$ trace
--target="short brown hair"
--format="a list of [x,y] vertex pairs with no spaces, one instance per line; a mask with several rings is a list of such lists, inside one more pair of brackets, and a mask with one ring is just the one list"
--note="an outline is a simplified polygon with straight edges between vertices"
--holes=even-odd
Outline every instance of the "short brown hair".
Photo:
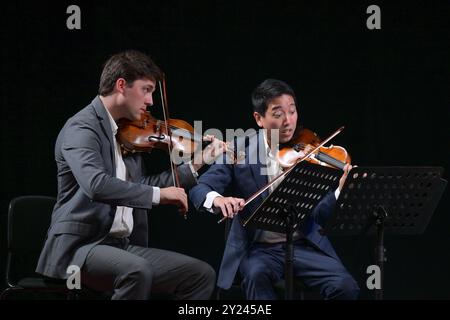
[[103,96],[110,94],[113,90],[117,79],[122,78],[131,83],[138,79],[142,79],[146,78],[154,81],[158,81],[162,78],[162,73],[160,69],[149,56],[141,52],[134,50],[128,50],[123,52],[115,54],[106,61],[100,79],[99,90],[99,94]]

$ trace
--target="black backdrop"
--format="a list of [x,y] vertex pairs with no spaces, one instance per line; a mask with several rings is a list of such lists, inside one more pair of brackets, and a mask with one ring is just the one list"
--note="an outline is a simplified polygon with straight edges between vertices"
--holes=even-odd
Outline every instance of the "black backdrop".
[[[347,129],[333,142],[346,147],[358,165],[427,165],[448,167],[449,157],[450,13],[450,1],[373,2],[355,1],[201,1],[170,1],[114,2],[51,1],[3,3],[1,7],[1,185],[2,248],[0,269],[4,266],[5,215],[11,197],[28,194],[56,195],[56,184],[53,148],[56,137],[65,120],[87,104],[95,96],[102,64],[108,56],[121,50],[132,48],[149,52],[166,73],[171,116],[189,121],[203,120],[203,128],[249,128],[255,125],[251,115],[250,92],[262,80],[269,77],[282,79],[290,83],[297,93],[302,124],[325,136],[343,124]],[[387,237],[386,299],[450,298],[450,257],[446,248],[450,243],[449,201],[446,191],[425,233],[421,236]],[[171,208],[157,208],[151,212],[151,245],[176,250],[206,260],[217,269],[223,248],[223,226],[215,224],[216,218],[190,210],[190,219],[185,221]],[[354,254],[354,238],[333,238],[336,249],[361,286],[365,289],[366,267],[371,263],[371,239],[364,240],[358,255]],[[68,30],[66,9],[72,3],[81,7],[81,30]],[[366,9],[372,3],[381,7],[381,30],[368,30]],[[165,154],[155,154],[156,159],[166,160]],[[362,297],[370,297],[370,293],[363,289]]]

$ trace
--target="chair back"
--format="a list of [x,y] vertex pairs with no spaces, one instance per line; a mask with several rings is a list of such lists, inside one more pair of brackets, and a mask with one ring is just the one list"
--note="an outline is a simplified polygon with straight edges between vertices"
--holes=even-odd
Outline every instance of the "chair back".
[[46,237],[47,231],[50,225],[51,217],[56,200],[54,197],[35,195],[15,197],[10,203],[8,214],[7,244],[8,252],[8,258],[6,270],[6,279],[8,283],[16,284],[18,279],[29,277],[36,277],[35,268]]

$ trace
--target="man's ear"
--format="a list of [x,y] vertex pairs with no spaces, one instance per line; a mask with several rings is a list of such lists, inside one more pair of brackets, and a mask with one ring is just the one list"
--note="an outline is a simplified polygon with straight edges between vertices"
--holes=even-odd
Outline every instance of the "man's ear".
[[118,80],[117,78],[115,85],[115,89],[119,92],[123,94],[125,87],[127,84],[125,79],[121,78],[119,78]]
[[259,113],[258,112],[254,112],[253,115],[257,124],[258,124],[258,126],[262,128],[263,127],[262,120],[263,116]]

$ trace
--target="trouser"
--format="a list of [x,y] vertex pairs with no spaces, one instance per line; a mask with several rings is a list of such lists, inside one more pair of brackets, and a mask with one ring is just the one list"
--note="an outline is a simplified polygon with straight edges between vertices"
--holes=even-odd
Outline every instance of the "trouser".
[[[294,276],[304,283],[309,288],[319,291],[324,299],[357,299],[359,292],[359,287],[353,278],[340,261],[324,253],[311,245],[305,240],[300,240],[294,244]],[[250,249],[249,253],[243,260],[239,268],[243,288],[246,294],[247,299],[263,299],[268,300],[277,298],[273,285],[284,277],[285,255],[285,243],[271,244],[262,244],[254,243]]]
[[127,238],[118,239],[108,238],[90,250],[82,269],[81,276],[81,284],[98,291],[113,291],[112,299],[132,299],[136,300],[149,299],[152,294],[172,295],[174,299],[209,299],[215,287],[215,272],[207,263],[191,257],[174,252],[152,248],[129,245]]

